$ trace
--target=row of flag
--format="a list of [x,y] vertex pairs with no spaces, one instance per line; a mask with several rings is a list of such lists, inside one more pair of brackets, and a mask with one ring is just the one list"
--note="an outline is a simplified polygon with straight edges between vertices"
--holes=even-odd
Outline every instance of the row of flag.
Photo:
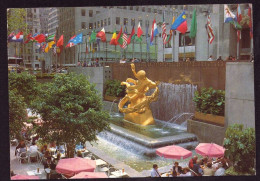
[[[36,46],[43,52],[47,53],[52,47],[55,54],[56,52],[56,48],[59,47],[61,51],[63,47],[63,34],[56,43],[55,35],[33,34],[35,35],[28,34],[24,43],[37,42]],[[135,33],[135,26],[134,24],[131,33],[128,38],[126,26],[123,33],[122,26],[118,34],[116,34],[116,30],[114,30],[112,37],[110,41],[110,45],[118,45],[124,49],[134,40],[141,42],[142,40],[143,31],[139,22],[137,30],[137,33]],[[184,35],[187,31],[187,20],[186,15],[184,10],[176,19],[174,15],[170,28],[170,32],[167,36],[166,29],[166,25],[163,16],[162,30],[162,34],[163,44],[167,44],[171,39],[174,31],[178,31]],[[241,38],[241,27],[240,23],[242,18],[240,7],[241,6],[237,5],[237,14],[235,15],[231,12],[227,5],[224,5],[224,23],[233,23],[237,30],[238,42]],[[147,51],[149,50],[149,46],[153,45],[154,38],[159,34],[156,22],[154,18],[152,25],[150,37],[148,33],[148,28],[146,25],[146,33]],[[98,34],[94,29],[86,42],[89,40],[89,43],[96,42],[99,48],[99,41],[106,42],[106,38],[105,29],[103,28]],[[212,26],[211,22],[210,15],[208,14],[206,27],[208,36],[208,41],[211,45],[215,37]],[[196,9],[194,9],[191,24],[189,37],[192,38],[196,37],[197,27],[196,13]],[[72,36],[68,42],[66,48],[75,46],[83,41],[83,35],[81,32],[80,34]],[[11,33],[8,37],[8,42],[23,42],[23,32],[20,31],[18,34]],[[248,16],[250,17],[250,21],[249,25],[250,29],[250,37],[252,38],[253,34],[252,32],[251,5],[248,11]]]

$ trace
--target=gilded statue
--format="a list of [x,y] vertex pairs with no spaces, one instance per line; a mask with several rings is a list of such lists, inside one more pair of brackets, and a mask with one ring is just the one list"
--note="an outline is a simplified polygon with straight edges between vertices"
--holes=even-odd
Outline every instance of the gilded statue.
[[[127,78],[126,82],[121,82],[121,85],[125,85],[126,87],[126,94],[124,98],[120,101],[118,106],[120,112],[125,113],[124,119],[131,122],[142,125],[151,125],[155,124],[155,122],[152,113],[150,109],[150,103],[157,100],[158,98],[159,91],[158,86],[159,82],[158,81],[154,82],[150,80],[146,77],[146,72],[143,70],[141,70],[136,73],[135,68],[135,66],[132,62],[131,67],[132,71],[134,75],[137,80],[131,79],[133,78]],[[151,89],[155,89],[155,90],[152,95],[148,96],[145,94]],[[126,109],[124,106],[128,101],[129,103]]]

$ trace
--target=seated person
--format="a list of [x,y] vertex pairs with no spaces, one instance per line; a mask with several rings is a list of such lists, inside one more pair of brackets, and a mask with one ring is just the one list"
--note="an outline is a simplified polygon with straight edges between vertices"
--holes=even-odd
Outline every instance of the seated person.
[[49,145],[49,148],[56,148],[56,144],[54,140],[53,143],[52,141]]
[[42,154],[46,154],[44,153],[46,152],[48,148],[46,147],[48,147],[47,144],[45,144],[41,147],[40,151]]
[[159,165],[155,164],[154,163],[153,168],[151,172],[151,177],[161,177],[161,175],[158,171],[158,166]]
[[61,154],[58,150],[57,155],[57,159],[56,157],[53,162],[56,166],[59,160],[60,160]]
[[200,166],[201,165],[201,161],[200,160],[196,160],[198,161],[194,164],[193,165],[192,171],[193,169],[192,175],[195,176],[202,176],[203,175],[203,171]]
[[44,169],[49,168],[50,168],[51,164],[55,164],[52,162],[50,155],[49,158],[48,156],[46,160],[43,160]]
[[10,170],[10,175],[11,177],[17,175],[15,174],[14,174],[13,170]]
[[16,156],[18,149],[23,148],[21,147],[26,147],[25,142],[24,140],[21,140],[15,150],[15,156]]
[[22,155],[20,154],[27,151],[27,149],[25,145],[24,145],[22,145],[19,150],[19,155]]
[[36,142],[32,142],[32,144],[29,149],[29,150],[31,153],[39,151],[38,150],[38,148],[36,144],[34,143]]
[[[173,168],[173,174],[174,174],[177,173],[175,174],[180,175],[182,171],[182,167],[178,165],[180,164],[177,162],[175,162]],[[174,173],[174,172],[175,172],[176,173]]]
[[65,146],[63,145],[59,145],[58,147],[58,151],[63,154],[64,152],[65,154]]
[[198,158],[199,157],[195,156],[189,161],[189,168],[192,169],[194,164],[196,164]]
[[206,165],[206,166],[203,170],[203,174],[204,172],[203,176],[213,176],[214,175],[214,171],[212,167],[212,163],[210,162],[209,161]]
[[84,145],[83,145],[80,143],[76,145],[75,148],[76,151],[84,148]]
[[206,166],[206,165],[208,162],[208,157],[206,156],[207,157],[203,157],[201,160],[201,165]]
[[46,150],[44,154],[44,158],[52,157],[51,156],[50,151],[48,150]]
[[61,174],[57,173],[56,170],[56,165],[54,164],[50,164],[50,170],[51,168],[50,173],[50,174],[49,178],[52,179],[58,179],[62,178]]
[[82,158],[83,157],[81,151],[79,149],[77,152],[77,157],[81,157]]
[[216,171],[214,174],[214,176],[224,176],[225,174],[225,168],[224,168],[222,163],[219,163]]
[[192,176],[192,175],[188,167],[186,167],[182,169],[182,173],[178,176],[184,176],[182,177],[188,176]]

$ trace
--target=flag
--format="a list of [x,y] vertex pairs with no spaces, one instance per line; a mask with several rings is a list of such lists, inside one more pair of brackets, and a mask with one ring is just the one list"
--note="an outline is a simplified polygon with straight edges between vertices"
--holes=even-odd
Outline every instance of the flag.
[[72,40],[77,36],[75,35],[71,37],[66,46],[66,49],[68,47],[72,47],[72,43],[73,45]]
[[100,42],[101,38],[96,38],[97,48],[98,48],[97,51],[100,51]]
[[14,36],[10,39],[10,42],[23,42],[23,33],[21,30],[19,33]]
[[53,34],[47,37],[47,41],[54,41],[55,34]]
[[97,32],[96,34],[95,30],[93,30],[90,36],[90,43],[95,41],[96,39]]
[[70,47],[74,46],[80,43],[82,43],[83,38],[83,34],[81,33],[79,34],[74,38],[71,40],[72,43]]
[[45,47],[45,52],[48,53],[49,49],[51,49],[54,43],[55,45],[55,42],[53,41],[50,42],[48,42],[46,48]]
[[207,25],[208,40],[209,43],[211,44],[213,41],[215,37],[213,31],[211,23],[210,15],[208,15],[207,22],[206,26]]
[[102,42],[106,42],[105,28],[104,30],[104,27],[101,31],[96,34],[96,37],[100,38]]
[[8,43],[15,35],[15,33],[13,31],[8,37],[8,39],[7,37]]
[[33,41],[33,38],[30,32],[26,37],[27,40],[24,42],[26,44],[30,42],[31,41]]
[[123,36],[123,43],[121,47],[124,49],[127,47],[127,39],[128,41],[127,34],[127,30],[125,26],[125,30]]
[[123,43],[123,39],[121,38],[122,36],[122,26],[120,30],[120,31],[117,36],[115,42],[116,40],[116,44],[118,44],[122,45]]
[[151,34],[150,44],[151,46],[154,38],[158,33],[157,25],[155,19],[154,20],[152,25]]
[[63,40],[64,42],[63,35],[61,35],[57,43],[57,47],[59,47],[63,46]]
[[141,42],[142,41],[142,37],[141,37],[143,33],[140,23],[139,21],[137,32],[137,39],[136,40]]
[[187,21],[185,11],[183,11],[183,13],[177,17],[173,24],[171,26],[171,30],[177,30],[183,34],[187,31]]
[[[242,21],[242,17],[241,10],[239,4],[237,6],[237,15],[236,16],[238,24],[240,25],[241,19]],[[241,34],[240,30],[237,30],[237,42],[239,42],[241,38]]]
[[194,9],[193,12],[191,24],[190,31],[190,36],[189,34],[190,38],[195,38],[196,37],[197,27],[196,13],[196,9]]
[[166,30],[166,25],[163,19],[162,28],[162,32],[163,44],[166,44],[167,37]]
[[52,47],[53,49],[53,55],[56,55],[56,45],[54,43]]
[[150,47],[149,44],[150,46],[150,41],[148,31],[148,25],[146,25],[146,38],[147,48],[147,52],[150,52],[150,48],[149,50]]
[[[167,37],[166,44],[169,43],[172,37],[172,35],[174,30],[171,30],[170,28],[170,34],[168,35],[171,35]],[[172,25],[175,21],[175,16],[173,16],[172,23],[171,23]]]
[[230,10],[226,4],[224,6],[224,23],[228,23],[232,22],[237,21],[236,17]]
[[135,38],[135,29],[134,28],[135,24],[134,23],[132,30],[132,31],[129,37],[128,36],[127,44],[130,44],[132,39],[133,41]]
[[45,42],[45,35],[43,34],[39,34],[35,36],[34,40],[35,40],[39,43]]
[[116,41],[117,35],[116,34],[116,30],[114,30],[111,40],[109,44],[112,45],[117,45]]
[[249,21],[250,35],[251,40],[253,37],[253,33],[252,20],[252,15],[251,10],[252,12],[251,5],[250,3],[249,6],[248,11]]
[[42,44],[41,48],[40,48],[42,52],[45,52],[45,48],[47,44],[45,42],[43,43]]

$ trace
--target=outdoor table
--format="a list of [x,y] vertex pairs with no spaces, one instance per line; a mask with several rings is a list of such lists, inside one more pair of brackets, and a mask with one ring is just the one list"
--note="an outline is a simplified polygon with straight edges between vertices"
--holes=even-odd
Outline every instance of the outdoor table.
[[39,169],[39,172],[36,171],[38,170],[27,171],[27,174],[31,176],[33,176],[37,175],[35,176],[43,174],[43,169]]
[[91,159],[90,157],[84,157],[84,159],[92,160]]
[[[167,173],[164,173],[160,176],[162,177],[172,177],[172,175],[171,174],[166,172]],[[167,175],[168,173],[168,176]]]
[[83,157],[85,157],[85,153],[86,155],[89,151],[85,149],[81,149],[83,150],[80,150],[82,154]]
[[94,160],[96,161],[96,166],[106,165],[107,163],[101,159]]
[[55,155],[56,149],[57,148],[51,148],[49,149],[51,153],[51,155]]
[[[61,154],[60,158],[63,159],[61,158],[65,158],[65,154]],[[55,159],[57,159],[57,154],[51,156]]]
[[120,170],[116,171],[110,173],[118,178],[122,178],[121,177],[127,176],[127,174],[125,171],[123,174],[122,170]]

